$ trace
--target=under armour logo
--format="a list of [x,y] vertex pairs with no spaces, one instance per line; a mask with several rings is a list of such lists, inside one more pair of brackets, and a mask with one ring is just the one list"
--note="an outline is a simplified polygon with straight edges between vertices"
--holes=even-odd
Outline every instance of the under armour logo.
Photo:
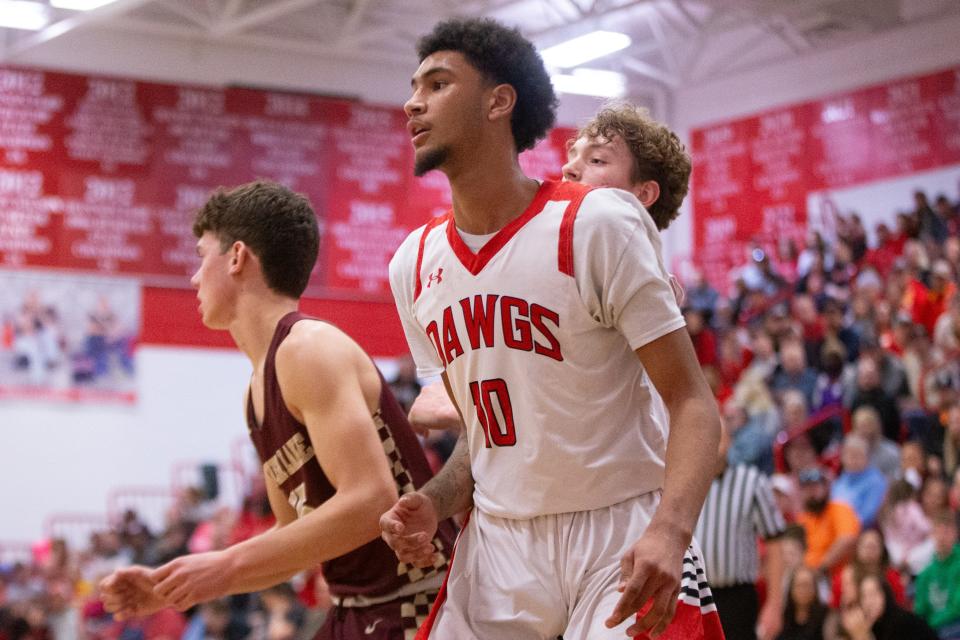
[[436,273],[429,274],[427,288],[431,288],[430,287],[435,280],[439,285],[442,280],[442,276],[443,268],[439,268]]
[[383,619],[379,618],[372,623],[366,626],[364,631],[365,635],[369,635],[373,634],[377,626]]

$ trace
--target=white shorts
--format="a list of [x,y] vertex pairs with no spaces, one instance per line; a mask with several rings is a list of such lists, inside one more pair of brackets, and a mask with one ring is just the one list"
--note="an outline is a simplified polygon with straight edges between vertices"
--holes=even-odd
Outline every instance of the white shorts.
[[[644,532],[660,500],[659,492],[652,492],[602,509],[544,516],[522,520],[503,519],[474,510],[457,543],[447,581],[430,616],[416,637],[445,640],[553,640],[562,635],[565,640],[623,640],[633,618],[610,630],[604,624],[622,594],[617,591],[621,558]],[[720,629],[716,611],[705,577],[700,552],[693,545],[685,552],[677,621],[683,632],[665,633],[661,638],[722,638],[722,632],[697,632],[705,627]],[[711,622],[701,624],[701,618],[710,616]]]

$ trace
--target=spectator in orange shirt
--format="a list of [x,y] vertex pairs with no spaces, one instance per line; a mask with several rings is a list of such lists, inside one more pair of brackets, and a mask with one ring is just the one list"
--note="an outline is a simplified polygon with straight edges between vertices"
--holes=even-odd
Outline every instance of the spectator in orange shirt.
[[797,521],[805,530],[807,547],[804,562],[808,567],[828,574],[832,574],[842,569],[853,552],[860,529],[860,524],[853,509],[846,504],[829,499],[830,489],[830,481],[820,468],[814,467],[800,471],[798,478],[804,508]]

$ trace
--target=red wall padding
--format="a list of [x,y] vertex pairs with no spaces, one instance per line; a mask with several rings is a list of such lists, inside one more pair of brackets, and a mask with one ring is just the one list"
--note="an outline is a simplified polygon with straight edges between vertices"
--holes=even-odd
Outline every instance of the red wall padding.
[[[211,330],[202,325],[197,308],[196,294],[193,290],[144,287],[143,292],[143,320],[142,343],[157,345],[234,348],[229,332]],[[406,343],[394,305],[389,302],[369,302],[309,299],[302,302],[301,308],[304,312],[335,324],[356,340],[372,356],[394,357],[407,353]]]

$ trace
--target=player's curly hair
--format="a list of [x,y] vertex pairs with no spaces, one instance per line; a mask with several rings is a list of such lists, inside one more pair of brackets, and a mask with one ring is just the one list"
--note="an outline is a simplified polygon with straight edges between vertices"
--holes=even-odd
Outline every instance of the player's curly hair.
[[517,29],[506,27],[489,18],[451,19],[438,23],[431,32],[420,39],[416,45],[420,62],[437,51],[453,51],[461,53],[475,68],[496,84],[509,84],[516,90],[517,98],[511,121],[512,131],[518,153],[532,148],[539,139],[543,138],[554,124],[558,101],[548,74],[536,49]]
[[631,177],[633,182],[652,180],[657,182],[660,188],[660,196],[648,209],[658,229],[663,230],[679,215],[679,209],[688,191],[692,165],[691,158],[675,133],[651,117],[647,109],[623,102],[614,102],[607,104],[587,123],[578,132],[577,137],[600,138],[609,140],[617,136],[624,140],[634,159],[634,165]]
[[227,251],[235,241],[243,241],[260,260],[265,281],[272,290],[289,297],[299,298],[306,288],[319,251],[319,231],[316,215],[307,198],[279,184],[267,181],[254,181],[229,190],[221,187],[215,191],[196,215],[192,231],[198,239],[207,231],[214,233],[220,242],[221,253]]

